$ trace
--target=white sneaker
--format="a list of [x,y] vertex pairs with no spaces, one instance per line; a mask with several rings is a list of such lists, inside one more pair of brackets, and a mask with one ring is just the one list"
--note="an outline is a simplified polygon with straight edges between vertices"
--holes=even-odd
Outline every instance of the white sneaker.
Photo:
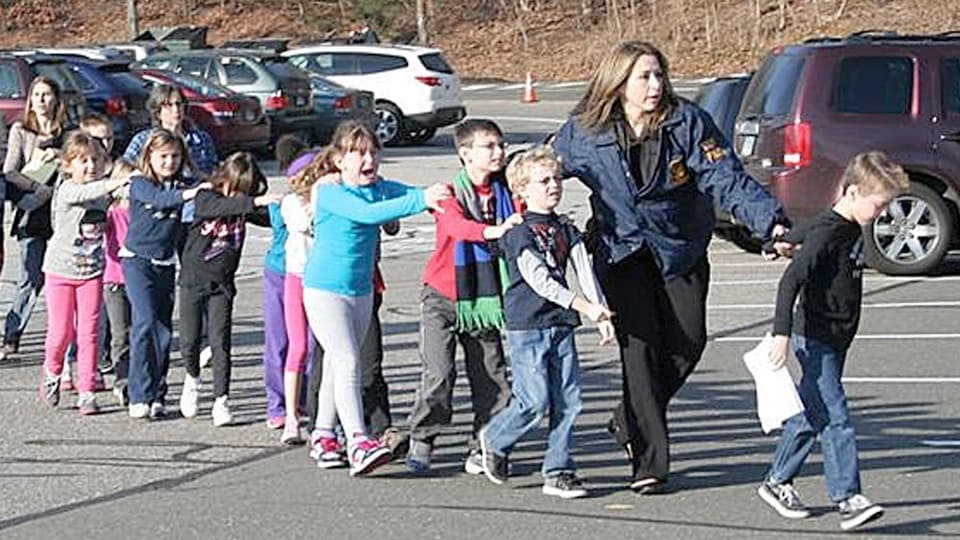
[[201,350],[199,354],[199,365],[202,369],[208,367],[212,358],[212,350],[210,346],[207,346]]
[[185,374],[182,391],[179,402],[179,406],[181,414],[184,418],[194,418],[198,412],[198,407],[199,393],[201,386],[201,381],[199,377],[193,377],[188,374]]
[[216,399],[213,405],[212,412],[213,423],[215,427],[221,427],[230,424],[233,420],[228,401],[228,397],[225,395],[217,398]]
[[140,419],[146,418],[150,413],[150,405],[146,403],[131,403],[128,408],[128,413],[131,418]]
[[150,404],[149,415],[151,419],[156,419],[163,418],[167,416],[167,410],[165,404],[161,402],[154,402]]

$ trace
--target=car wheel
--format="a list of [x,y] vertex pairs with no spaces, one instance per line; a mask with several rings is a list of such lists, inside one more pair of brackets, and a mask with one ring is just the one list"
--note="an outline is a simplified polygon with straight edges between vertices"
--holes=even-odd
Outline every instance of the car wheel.
[[385,102],[380,102],[375,105],[375,110],[379,120],[376,130],[376,134],[380,141],[384,145],[391,145],[399,143],[402,138],[402,131],[403,117],[400,111],[395,105]]
[[747,252],[756,254],[761,252],[762,241],[754,237],[751,234],[745,227],[739,226],[731,226],[715,230],[717,236],[734,244],[741,249]]
[[405,139],[408,144],[415,145],[424,144],[436,135],[436,128],[421,128],[407,134]]
[[953,212],[941,195],[924,184],[913,182],[908,190],[894,199],[886,210],[868,227],[865,237],[865,254],[868,265],[886,274],[919,274],[929,272],[941,262],[951,243],[951,237],[955,228]]

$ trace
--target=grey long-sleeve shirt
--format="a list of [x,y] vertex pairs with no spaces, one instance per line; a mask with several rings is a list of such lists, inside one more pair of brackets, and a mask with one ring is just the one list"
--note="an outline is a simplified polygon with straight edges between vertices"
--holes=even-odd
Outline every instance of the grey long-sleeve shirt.
[[65,180],[57,188],[52,203],[52,220],[54,224],[54,233],[49,241],[43,265],[43,272],[70,279],[88,279],[102,274],[104,265],[103,235],[106,215],[105,211],[111,201],[110,192],[122,184],[123,180],[103,180],[81,184],[70,180]]

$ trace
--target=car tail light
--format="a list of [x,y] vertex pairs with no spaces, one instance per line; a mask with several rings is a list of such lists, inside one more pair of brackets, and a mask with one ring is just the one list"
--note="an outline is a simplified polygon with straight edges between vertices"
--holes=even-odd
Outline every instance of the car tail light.
[[106,100],[105,105],[105,111],[107,115],[114,116],[124,116],[127,112],[127,108],[125,100],[121,97],[115,96]]
[[796,122],[785,127],[784,132],[784,146],[783,161],[784,165],[800,168],[809,166],[811,161],[811,127],[809,123],[803,122]]
[[218,100],[210,103],[209,110],[213,116],[222,119],[227,119],[232,118],[239,108],[239,104],[228,101],[222,101]]
[[281,110],[288,107],[289,101],[286,95],[284,95],[282,91],[277,91],[272,95],[267,98],[266,103],[266,108],[269,110]]
[[442,82],[439,77],[431,76],[415,76],[416,80],[426,85],[431,87],[435,87],[440,86]]
[[354,105],[354,95],[347,95],[336,99],[333,104],[334,109],[338,110],[351,109]]

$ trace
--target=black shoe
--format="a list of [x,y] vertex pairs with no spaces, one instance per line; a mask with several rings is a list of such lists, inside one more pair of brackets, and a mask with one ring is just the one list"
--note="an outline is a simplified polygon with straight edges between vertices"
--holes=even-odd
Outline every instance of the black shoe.
[[758,487],[758,493],[762,500],[772,507],[777,513],[786,518],[793,519],[801,519],[809,517],[810,511],[802,502],[796,489],[789,483],[778,483],[768,478]]
[[662,493],[666,487],[666,480],[652,476],[646,476],[644,477],[635,477],[630,484],[630,489],[636,493],[642,495],[650,495]]
[[489,446],[484,428],[479,434],[478,437],[480,443],[483,463],[483,471],[486,477],[492,482],[499,485],[504,484],[508,479],[509,474],[508,469],[508,457],[497,455]]
[[839,504],[839,510],[841,517],[841,529],[846,531],[857,528],[869,522],[879,518],[883,515],[884,510],[881,506],[871,502],[868,498],[860,494],[855,494]]
[[2,350],[5,355],[17,354],[19,347],[19,339],[12,339],[14,340],[4,341]]

